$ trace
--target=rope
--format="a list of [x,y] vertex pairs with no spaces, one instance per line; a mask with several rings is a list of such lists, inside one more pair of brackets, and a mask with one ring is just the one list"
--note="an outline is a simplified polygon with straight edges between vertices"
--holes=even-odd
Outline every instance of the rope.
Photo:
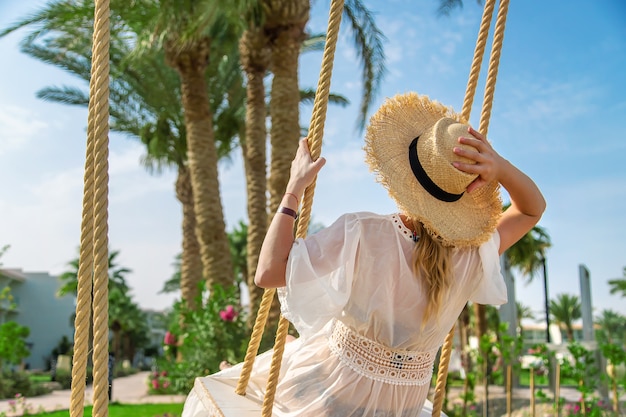
[[[89,129],[92,123],[91,110],[92,100],[89,104],[88,130],[84,179],[83,204],[81,227],[81,237],[77,283],[77,300],[75,321],[73,365],[72,370],[72,381],[86,381],[86,368],[88,357],[89,342],[91,321],[91,307],[93,256],[93,177],[94,170],[93,163],[93,129]],[[71,384],[70,413],[71,417],[82,417],[84,409],[84,400],[85,384]]]
[[[334,57],[344,4],[344,0],[332,0],[329,16],[328,29],[318,84],[316,92],[308,138],[308,144],[312,159],[316,160],[320,157],[324,125],[326,117]],[[281,317],[278,330],[272,359],[262,415],[264,417],[271,417],[273,401],[281,364],[288,327],[288,321]],[[306,188],[303,198],[297,227],[296,238],[302,238],[306,236],[311,214],[311,210],[316,180]]]
[[433,402],[433,406],[432,417],[439,417],[442,409],[446,386],[448,370],[448,366],[453,346],[454,334],[454,324],[447,336],[441,349],[441,353],[435,389],[435,394]]
[[245,395],[248,382],[250,377],[254,362],[256,356],[262,339],[263,331],[265,327],[271,306],[276,290],[273,288],[269,288],[264,291],[256,318],[251,337],[244,360],[239,380],[235,392],[239,395]]
[[[326,116],[334,56],[344,5],[344,0],[332,0],[329,16],[327,36],[313,109],[308,139],[308,143],[311,155],[314,160],[320,157],[324,123]],[[275,293],[275,289],[265,289],[246,354],[236,390],[237,394],[244,396],[255,358],[260,344],[263,331]],[[277,330],[273,356],[264,399],[262,413],[262,417],[271,417],[273,404],[289,323],[282,315]],[[296,233],[296,237],[305,237],[310,218],[315,182],[314,182],[305,190]]]
[[[344,0],[332,0],[328,25],[328,30],[318,84],[315,97],[308,138],[308,146],[313,160],[317,160],[321,153],[323,130],[326,117],[335,50],[344,6]],[[316,182],[316,180],[306,188],[302,201],[302,207],[300,211],[296,235],[298,237],[305,237],[310,220],[312,204]]]
[[262,417],[271,417],[272,415],[273,406],[281,363],[286,342],[286,337],[288,333],[289,325],[289,321],[281,315],[279,320],[278,327],[275,338],[276,342],[274,347],[271,365],[262,408]]
[[88,125],[82,213],[77,296],[74,364],[72,371],[73,384],[71,393],[70,416],[78,417],[83,416],[85,384],[78,382],[85,381],[92,296],[93,289],[94,342],[94,395],[92,416],[102,417],[108,416],[108,210],[108,142],[109,120],[109,0],[96,0],[94,8],[94,22],[93,47],[88,116]]
[[[491,111],[503,39],[509,0],[501,0],[498,12],[486,84],[482,111],[478,130],[487,137],[488,125]],[[461,116],[465,121],[469,120],[479,75],[495,4],[495,0],[487,0],[484,9],[467,86]],[[454,338],[454,325],[446,338],[442,347],[433,404],[432,417],[439,417],[442,410],[449,364]]]
[[489,66],[482,111],[479,126],[479,130],[486,138],[487,136],[493,101],[499,64],[504,36],[509,0],[501,0],[497,17]]
[[461,114],[463,119],[467,121],[469,120],[472,106],[484,55],[486,45],[490,26],[495,5],[495,0],[488,0],[485,5],[481,21],[479,32],[469,76],[463,105]]

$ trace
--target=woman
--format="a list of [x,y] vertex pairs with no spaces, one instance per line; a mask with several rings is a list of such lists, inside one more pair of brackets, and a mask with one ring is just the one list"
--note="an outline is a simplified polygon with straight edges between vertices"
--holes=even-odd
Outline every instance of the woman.
[[[311,160],[306,141],[301,141],[282,203],[270,226],[260,254],[255,281],[260,287],[277,287],[283,314],[296,328],[301,336],[286,347],[273,410],[276,416],[418,416],[425,405],[436,353],[467,301],[498,305],[506,302],[506,288],[500,273],[499,256],[538,222],[546,206],[543,197],[533,181],[497,153],[482,135],[463,123],[452,110],[425,97],[410,92],[387,100],[370,120],[365,145],[367,163],[399,207],[400,214],[382,215],[365,212],[345,214],[329,227],[304,239],[294,241],[293,232],[296,211],[305,189],[325,164],[325,159]],[[266,353],[257,358],[247,397],[262,399],[270,358]],[[235,384],[240,369],[239,365],[209,377]],[[503,214],[498,186],[506,188],[512,202]],[[190,416],[202,393],[192,391],[185,407]]]

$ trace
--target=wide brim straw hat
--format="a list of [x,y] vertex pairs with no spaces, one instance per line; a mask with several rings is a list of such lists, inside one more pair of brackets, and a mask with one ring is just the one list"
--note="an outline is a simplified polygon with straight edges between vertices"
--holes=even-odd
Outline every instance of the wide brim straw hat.
[[421,222],[429,234],[438,240],[445,246],[464,247],[478,246],[488,240],[495,229],[502,207],[498,183],[494,181],[486,184],[469,193],[464,190],[478,176],[460,171],[452,165],[453,161],[474,163],[453,153],[453,147],[468,147],[458,143],[458,136],[470,136],[466,122],[450,108],[417,93],[411,92],[388,98],[371,118],[366,132],[365,143],[366,161],[379,182],[384,186],[401,211],[411,219]]

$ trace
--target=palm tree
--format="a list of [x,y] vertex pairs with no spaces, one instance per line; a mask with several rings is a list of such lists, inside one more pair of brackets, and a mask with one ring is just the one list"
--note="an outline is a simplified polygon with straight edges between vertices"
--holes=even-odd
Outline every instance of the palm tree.
[[203,266],[203,276],[209,285],[213,283],[228,285],[233,283],[233,273],[219,189],[218,170],[218,151],[215,141],[213,122],[213,110],[206,75],[211,59],[224,56],[235,50],[241,29],[237,26],[239,10],[235,10],[235,3],[230,7],[224,7],[218,2],[207,0],[181,2],[176,0],[162,0],[158,2],[150,1],[133,2],[128,13],[140,13],[148,23],[139,36],[138,45],[154,45],[158,49],[163,48],[166,63],[177,71],[180,78],[180,87],[187,139],[188,164],[192,184],[196,222],[196,236],[199,242]]
[[[114,332],[113,352],[119,355],[119,346],[122,328],[119,323],[124,322],[123,316],[129,312],[128,304],[130,287],[126,284],[126,275],[132,272],[130,269],[117,265],[116,260],[120,251],[109,251],[108,262],[108,291],[109,313],[109,328]],[[77,296],[79,261],[79,257],[66,263],[69,269],[61,274],[59,278],[61,285],[57,292],[58,297],[69,295]],[[93,342],[91,335],[93,331],[93,315],[90,320],[89,331],[90,335],[88,339],[90,344]],[[73,324],[75,317],[71,319]]]
[[[241,63],[247,79],[246,94],[246,119],[244,140],[241,141],[246,180],[247,198],[247,211],[249,223],[247,229],[247,263],[246,270],[249,274],[245,277],[249,290],[251,311],[257,311],[263,291],[254,284],[254,277],[261,246],[266,233],[268,220],[266,192],[267,188],[267,180],[266,161],[267,157],[266,144],[267,136],[266,125],[267,113],[265,99],[265,90],[264,79],[269,68],[271,52],[269,45],[269,40],[259,22],[251,15],[248,27],[241,37],[239,45]],[[247,325],[252,325],[252,314]]]
[[581,304],[579,297],[574,295],[562,294],[558,294],[556,299],[550,300],[550,312],[555,322],[559,324],[561,327],[565,327],[568,341],[573,342],[574,338],[573,328],[572,325],[574,321],[579,319],[582,317]]
[[[125,133],[140,138],[148,149],[143,161],[151,172],[160,172],[163,166],[175,166],[178,170],[176,185],[176,194],[183,207],[183,234],[182,287],[183,297],[192,304],[196,298],[198,283],[202,278],[202,266],[199,247],[195,233],[196,224],[190,174],[187,162],[186,129],[180,102],[180,81],[175,71],[165,65],[163,54],[160,50],[146,50],[139,57],[132,53],[130,40],[140,38],[141,34],[133,33],[134,29],[145,30],[144,17],[135,15],[114,2],[112,9],[118,13],[112,13],[111,60],[111,130]],[[7,29],[3,35],[21,27],[41,25],[41,29],[35,29],[22,42],[22,51],[35,58],[62,68],[88,82],[91,54],[90,49],[93,6],[89,1],[72,3],[62,2],[51,3],[35,14]],[[229,117],[232,112],[223,98],[232,89],[233,79],[232,74],[238,61],[236,57],[211,61],[208,73],[211,100],[215,105],[214,118],[219,158],[224,157],[232,148],[233,129],[223,125],[233,124]],[[72,87],[48,87],[38,92],[38,96],[48,100],[77,105],[88,106],[88,93]]]
[[[298,94],[298,59],[300,48],[305,37],[305,25],[309,19],[310,1],[304,0],[291,1],[287,0],[263,0],[265,21],[264,28],[271,41],[272,53],[271,68],[273,75],[270,109],[272,123],[270,132],[272,151],[269,178],[270,204],[270,213],[274,212],[279,204],[288,181],[290,164],[296,151],[299,134],[298,125],[299,121]],[[359,122],[360,127],[364,126],[367,112],[384,74],[384,54],[382,45],[383,37],[371,14],[360,0],[348,0],[344,6],[344,13],[350,25],[358,55],[362,58],[364,91]]]
[[[130,269],[120,266],[115,262],[120,252],[115,250],[109,252],[108,261],[108,282],[109,290],[117,289],[123,292],[127,292],[129,288],[126,282],[126,275],[132,272]],[[70,268],[58,277],[61,282],[61,286],[57,291],[57,295],[60,297],[67,295],[72,295],[76,296],[77,292],[78,276],[79,260],[77,257],[66,264]]]
[[522,328],[522,323],[523,319],[535,319],[534,313],[531,308],[525,305],[518,301],[516,301],[516,311],[517,315],[516,319],[517,323],[517,327],[520,332],[520,337],[523,337],[522,332],[523,326]]
[[608,283],[610,287],[610,294],[620,293],[622,297],[626,297],[626,267],[623,268],[623,278],[617,278],[609,280]]
[[248,227],[244,222],[240,221],[238,224],[228,235],[231,253],[233,261],[235,280],[235,284],[239,292],[239,301],[241,304],[241,284],[246,283],[248,275],[247,250],[247,241]]
[[511,267],[519,270],[527,280],[525,282],[530,283],[535,278],[536,274],[542,267],[546,251],[551,245],[551,240],[546,230],[539,226],[535,226],[510,248],[506,252],[506,256],[508,257]]
[[269,175],[270,213],[274,213],[280,203],[289,178],[290,166],[296,151],[300,134],[298,64],[300,51],[302,43],[306,37],[305,28],[309,18],[310,0],[262,0],[264,15],[264,30],[270,42],[271,50],[271,70],[273,74],[269,109],[271,118],[270,138],[271,148],[271,162]]
[[[504,255],[506,258],[504,267],[517,269],[527,278],[527,283],[531,283],[537,271],[543,266],[543,262],[545,258],[545,252],[551,245],[550,237],[545,230],[539,226],[535,226],[518,241],[507,250]],[[487,329],[484,310],[484,306],[475,303],[475,310],[478,323],[479,337],[486,333]],[[505,211],[511,204],[507,204],[502,207]]]
[[596,322],[600,327],[597,336],[598,341],[605,343],[622,345],[622,346],[626,345],[626,317],[619,313],[609,309],[601,310],[600,316],[596,318]]
[[109,328],[113,331],[112,350],[117,361],[125,359],[132,360],[135,352],[138,347],[145,346],[149,340],[148,335],[148,330],[146,322],[146,315],[133,300],[128,291],[124,292],[114,288],[109,295]]

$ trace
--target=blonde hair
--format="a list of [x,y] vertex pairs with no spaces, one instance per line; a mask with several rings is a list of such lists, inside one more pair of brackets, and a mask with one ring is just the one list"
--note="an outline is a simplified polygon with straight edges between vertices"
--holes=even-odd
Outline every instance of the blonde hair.
[[416,244],[413,253],[413,270],[416,275],[421,277],[424,288],[426,292],[428,301],[422,322],[423,324],[430,318],[437,315],[439,311],[443,297],[448,291],[450,286],[451,260],[451,252],[452,248],[442,245],[442,243],[428,233],[420,221],[415,220],[411,220],[416,234],[420,238]]

